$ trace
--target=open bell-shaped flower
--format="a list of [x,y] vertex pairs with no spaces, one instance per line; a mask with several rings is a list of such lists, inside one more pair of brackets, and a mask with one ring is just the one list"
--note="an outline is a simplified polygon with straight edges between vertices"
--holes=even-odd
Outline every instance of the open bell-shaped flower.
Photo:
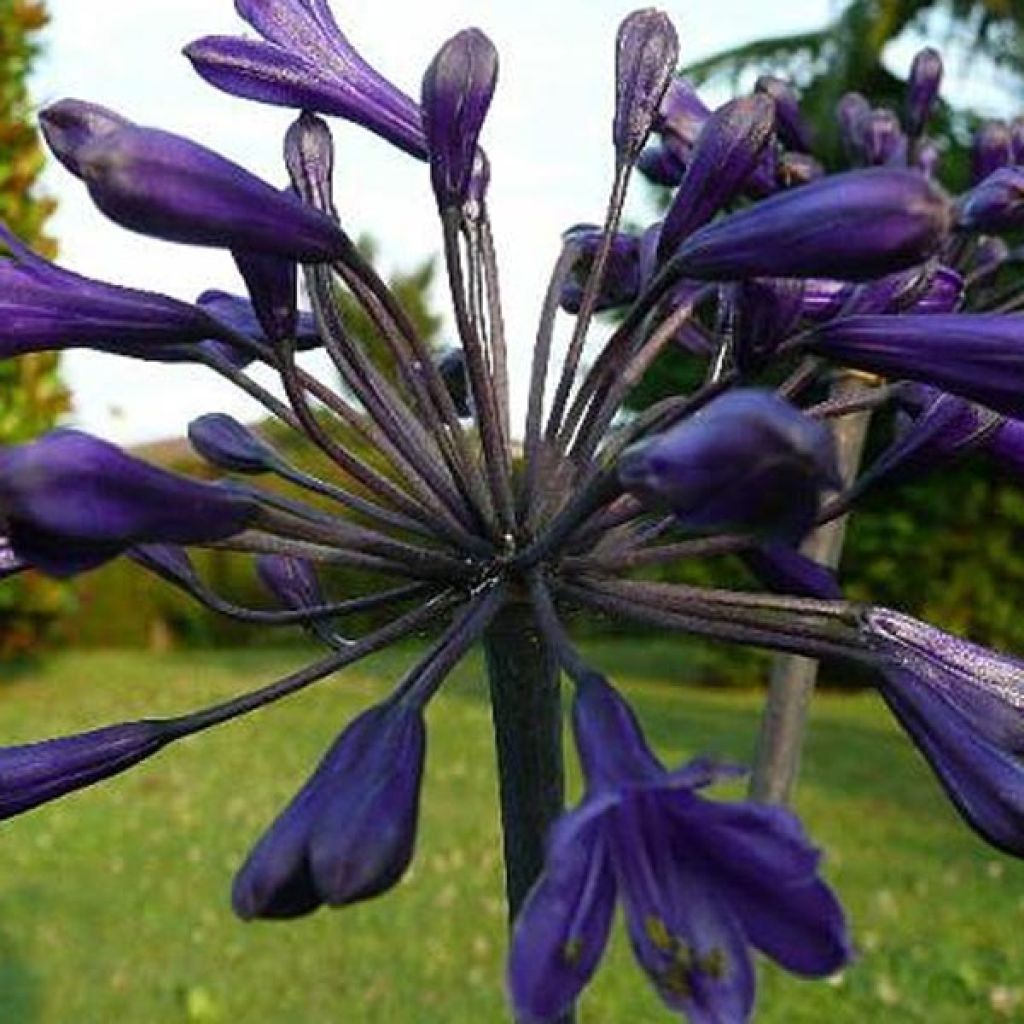
[[861,629],[866,642],[878,657],[879,691],[928,762],[962,816],[986,840],[1011,855],[1024,857],[1024,663],[943,632],[908,616],[882,607],[867,612]]
[[193,480],[150,465],[128,455],[114,445],[78,431],[61,429],[29,443],[0,449],[0,515],[15,553],[49,575],[65,576],[96,567],[141,542],[192,544],[225,539],[244,530],[259,510],[250,498],[202,481]]
[[812,527],[823,489],[840,487],[833,437],[825,425],[806,416],[772,392],[753,389],[737,389],[714,400],[701,411],[659,435],[632,445],[619,459],[618,470],[621,483],[644,502],[673,511],[683,525],[703,531],[738,529],[796,542]]
[[581,678],[573,711],[573,727],[586,781],[584,801],[556,823],[549,837],[545,868],[518,916],[511,945],[508,978],[517,1018],[532,1024],[558,1018],[592,978],[605,948],[616,901],[623,901],[633,953],[665,1004],[698,1024],[720,1021],[741,1024],[750,1018],[756,988],[750,947],[760,950],[792,972],[807,976],[830,975],[848,961],[850,950],[841,907],[818,873],[820,855],[808,841],[795,817],[784,808],[708,801],[697,790],[738,773],[735,769],[699,760],[668,772],[651,752],[627,703],[597,674]]
[[311,912],[323,904],[341,906],[374,897],[396,884],[407,868],[414,850],[426,736],[420,708],[399,703],[378,705],[359,716],[338,737],[308,781],[256,845],[236,877],[232,897],[235,910],[241,918],[291,918]]
[[[272,254],[303,262],[327,262],[344,250],[345,236],[331,219],[288,192],[281,192],[228,159],[182,136],[129,123],[96,131],[88,112],[91,105],[75,101],[62,101],[47,108],[39,117],[43,135],[49,141],[54,123],[61,127],[53,145],[64,148],[63,162],[85,183],[94,202],[107,216],[125,228],[170,241]],[[76,120],[80,128],[73,133],[66,126]]]
[[198,73],[209,83],[228,93],[256,101],[341,117],[361,125],[417,158],[427,157],[419,109],[414,101],[373,68],[353,47],[338,27],[326,0],[236,0],[236,10],[263,38],[258,40],[228,36],[210,36],[193,41],[184,51]]

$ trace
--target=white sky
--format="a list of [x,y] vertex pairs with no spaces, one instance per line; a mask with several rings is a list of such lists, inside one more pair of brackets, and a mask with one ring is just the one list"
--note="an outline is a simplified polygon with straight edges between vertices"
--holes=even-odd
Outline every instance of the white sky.
[[[501,258],[517,421],[521,420],[536,312],[562,228],[601,217],[609,180],[613,42],[618,21],[639,4],[628,0],[391,0],[334,0],[338,22],[364,56],[415,97],[422,72],[441,42],[461,28],[476,24],[492,37],[501,55],[500,86],[482,139],[493,163],[490,203]],[[32,90],[39,106],[68,95],[103,103],[138,121],[192,136],[275,182],[285,180],[279,143],[292,113],[226,96],[201,81],[180,53],[181,45],[204,34],[242,32],[230,0],[49,0],[52,21]],[[65,357],[65,375],[74,393],[76,423],[117,441],[132,441],[178,435],[193,417],[218,408],[244,417],[259,415],[247,400],[201,369],[159,366],[78,351]],[[62,264],[95,277],[161,291],[190,301],[207,286],[242,291],[227,253],[159,242],[118,229],[93,209],[81,185],[54,163],[45,174],[45,187],[60,203],[50,228],[60,242]],[[370,232],[379,241],[384,268],[413,265],[436,250],[438,234],[426,167],[361,129],[333,119],[338,160],[336,191],[348,232]],[[829,0],[796,0],[778,5],[755,0],[717,0],[712,4],[671,5],[686,61],[746,40],[819,27],[831,13]]]

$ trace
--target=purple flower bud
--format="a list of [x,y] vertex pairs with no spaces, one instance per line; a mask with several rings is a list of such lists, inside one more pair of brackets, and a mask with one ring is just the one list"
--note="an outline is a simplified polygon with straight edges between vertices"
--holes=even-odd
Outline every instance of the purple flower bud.
[[107,442],[73,430],[56,430],[34,442],[0,449],[0,520],[5,522],[14,551],[45,572],[64,577],[100,565],[140,542],[200,543],[224,539],[244,530],[258,509],[254,502],[243,496],[148,465],[129,456]]
[[[289,193],[282,193],[241,167],[188,139],[155,129],[129,124],[97,133],[78,132],[63,161],[84,181],[95,204],[114,221],[129,229],[160,238],[184,243],[270,253],[305,262],[328,261],[338,254],[344,240],[339,228],[327,217]],[[87,105],[64,100],[44,110],[40,117],[43,134],[49,140],[52,124],[64,125],[69,103],[79,112]],[[58,143],[65,146],[71,133],[61,132]]]
[[1024,224],[1024,166],[1007,166],[994,171],[971,189],[960,196],[956,204],[956,226],[963,231],[997,233],[1019,230]]
[[217,322],[197,307],[158,294],[96,281],[55,266],[32,252],[0,223],[0,239],[13,258],[0,261],[0,359],[32,352],[88,347],[132,355],[160,357],[159,351],[183,345],[187,347],[217,334]]
[[[608,259],[597,300],[596,310],[601,311],[627,305],[635,300],[643,283],[639,236],[619,231],[613,237]],[[586,279],[600,246],[602,230],[594,225],[577,225],[564,232],[563,239],[579,246],[580,254],[573,269],[573,275],[566,283],[561,296],[561,306],[567,312],[574,314],[579,311]]]
[[942,154],[939,146],[934,139],[926,138],[919,141],[915,148],[914,164],[927,178],[935,178]]
[[1024,360],[1019,358],[1024,340],[1024,315],[950,313],[925,316],[903,316],[867,315],[846,317],[817,326],[809,337],[808,349],[844,365],[896,379],[904,378],[929,384],[1015,417],[1024,414]]
[[188,427],[188,437],[193,448],[209,463],[225,470],[248,474],[259,474],[274,471],[281,463],[281,457],[269,444],[257,436],[248,428],[229,415],[220,413],[211,413],[193,420]]
[[664,258],[696,230],[713,218],[715,214],[737,196],[755,168],[772,135],[775,121],[774,102],[768,96],[756,95],[738,99],[726,104],[711,115],[697,140],[688,169],[664,221],[658,245],[659,257]]
[[289,918],[309,913],[324,903],[340,906],[371,898],[396,884],[408,866],[414,849],[426,733],[420,709],[399,704],[374,707],[351,722],[329,750],[312,776],[255,847],[235,879],[232,896],[235,911],[241,918]]
[[916,54],[911,65],[906,98],[906,111],[907,133],[913,137],[921,135],[933,110],[938,95],[943,73],[943,63],[940,53],[931,47],[925,47]]
[[732,301],[734,313],[734,353],[737,365],[742,372],[747,372],[762,365],[796,326],[801,316],[803,305],[803,282],[792,279],[775,279],[753,278],[738,283],[732,287]]
[[693,85],[684,78],[672,77],[659,107],[655,127],[662,136],[664,142],[679,160],[688,162],[690,151],[711,113],[710,109],[700,98]]
[[774,592],[826,600],[841,599],[842,593],[833,571],[805,556],[790,546],[778,543],[769,543],[746,550],[740,554],[747,566],[760,582]]
[[426,158],[420,112],[415,102],[375,70],[356,51],[341,32],[325,0],[235,0],[238,12],[264,39],[258,40],[215,35],[194,41],[184,51],[198,73],[216,87],[231,94],[266,103],[342,117],[362,125],[417,158]]
[[463,418],[472,416],[472,404],[469,386],[468,370],[464,351],[460,348],[450,348],[437,359],[437,366],[443,381],[452,399],[457,414]]
[[297,120],[290,125],[286,134],[284,148],[285,160],[293,186],[304,201],[323,211],[333,210],[333,189],[334,147],[330,130],[326,122],[305,110]]
[[636,11],[627,16],[619,26],[616,43],[616,98],[613,139],[618,161],[628,164],[636,159],[646,142],[664,96],[678,64],[679,48],[677,33],[667,15],[651,8]]
[[977,184],[1001,167],[1009,165],[1012,161],[1010,129],[1004,121],[992,119],[983,122],[974,135],[971,153],[972,183]]
[[66,99],[52,106],[43,114],[42,123],[48,146],[60,163],[78,178],[83,176],[78,154],[85,145],[118,129],[131,126],[132,122],[113,111],[100,105],[73,99]]
[[313,564],[305,559],[290,556],[262,555],[256,560],[256,569],[260,580],[267,589],[279,602],[285,610],[302,610],[324,606],[326,602]]
[[294,261],[273,254],[233,250],[232,256],[245,283],[257,318],[266,339],[272,343],[277,343],[293,337],[298,324],[297,296],[297,267]]
[[663,433],[633,445],[620,457],[618,468],[621,484],[647,504],[672,510],[684,526],[704,531],[741,529],[796,543],[814,523],[822,489],[842,486],[836,469],[834,441],[826,426],[807,417],[772,392],[740,388],[715,399],[700,412]]
[[861,162],[868,166],[905,166],[907,162],[908,142],[896,114],[887,109],[879,108],[871,111],[862,117],[859,124]]
[[176,586],[180,586],[187,590],[193,590],[201,583],[192,562],[184,548],[168,544],[142,544],[132,548],[129,553],[130,558],[138,564]]
[[879,684],[880,693],[934,771],[961,815],[985,840],[1013,856],[1024,857],[1024,663],[975,645],[897,612],[876,607],[866,615],[862,630],[866,641],[878,657],[882,679]]
[[[267,344],[270,340],[265,334],[251,302],[242,297],[212,289],[204,292],[197,298],[197,305],[220,323],[258,343]],[[322,346],[322,341],[314,318],[309,312],[301,312],[298,316],[294,335],[298,349],[303,351]],[[252,355],[234,350],[233,363],[243,366],[252,360]]]
[[652,184],[669,187],[675,187],[681,182],[687,168],[666,145],[654,145],[646,148],[640,155],[636,163],[637,168]]
[[828,176],[791,191],[784,191],[708,225],[691,235],[671,258],[664,274],[716,280],[733,280],[748,277],[832,277],[848,280],[870,279],[925,261],[946,238],[950,221],[950,203],[943,191],[916,173],[898,169],[876,168]]
[[754,84],[755,92],[762,93],[768,96],[774,101],[776,116],[776,128],[780,139],[786,147],[805,153],[811,150],[811,135],[809,127],[800,110],[799,100],[795,91],[789,82],[771,75],[761,75]]
[[477,28],[461,31],[443,45],[429,66],[423,78],[421,98],[433,190],[440,209],[461,208],[468,200],[479,136],[494,94],[498,73],[498,54],[488,37]]
[[799,152],[786,152],[779,157],[776,167],[776,177],[779,185],[783,188],[790,188],[805,184],[823,176],[825,172],[820,162],[808,154]]
[[964,281],[960,274],[948,267],[941,266],[913,268],[909,271],[883,277],[878,280],[861,285],[825,279],[809,279],[804,282],[803,303],[803,317],[814,322],[828,321],[841,314],[877,312],[911,312],[925,314],[953,312],[962,305],[965,292]]
[[174,738],[167,724],[155,721],[136,721],[102,728],[84,733],[18,746],[0,748],[0,821],[30,810],[42,804],[116,775],[153,755]]
[[848,92],[841,97],[836,107],[836,115],[839,126],[840,139],[848,159],[856,163],[861,161],[863,156],[862,121],[871,112],[871,106],[864,96],[856,92]]

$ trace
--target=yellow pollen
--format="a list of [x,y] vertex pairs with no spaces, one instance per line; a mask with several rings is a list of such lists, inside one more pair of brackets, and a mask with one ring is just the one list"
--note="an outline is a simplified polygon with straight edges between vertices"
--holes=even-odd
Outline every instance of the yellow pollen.
[[725,977],[727,966],[727,959],[724,951],[719,947],[713,947],[699,960],[699,970],[716,980],[721,980]]
[[645,919],[644,926],[647,936],[656,949],[665,953],[672,953],[675,948],[677,940],[672,936],[663,920],[653,915]]
[[564,944],[562,951],[562,957],[566,964],[571,967],[575,967],[578,965],[582,955],[583,947],[582,941],[578,938],[574,938]]
[[693,992],[686,968],[676,962],[660,974],[658,980],[662,988],[670,995],[683,998],[689,998]]

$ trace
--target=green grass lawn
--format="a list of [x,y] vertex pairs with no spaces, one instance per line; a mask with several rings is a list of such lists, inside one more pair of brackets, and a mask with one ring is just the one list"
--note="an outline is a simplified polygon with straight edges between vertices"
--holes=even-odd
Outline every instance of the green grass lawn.
[[[505,941],[492,752],[479,662],[471,659],[433,707],[421,839],[413,871],[397,891],[371,904],[281,924],[241,924],[231,914],[227,897],[233,872],[260,831],[305,778],[328,742],[355,712],[382,694],[411,656],[399,650],[279,706],[173,748],[128,775],[3,825],[0,835],[0,1021],[7,1024],[173,1024],[177,1022],[264,1024],[496,1024],[504,1019],[501,980]],[[874,1020],[942,1024],[1024,1020],[1024,866],[987,848],[959,824],[917,756],[872,695],[820,698],[816,703],[798,809],[827,855],[827,872],[848,906],[860,952],[859,963],[829,983],[801,982],[768,968],[762,972],[759,1021],[793,1024]],[[134,717],[181,711],[267,681],[298,663],[301,651],[253,651],[206,654],[93,653],[63,656],[0,686],[0,742],[11,743]],[[604,645],[599,658],[628,691],[660,753],[672,763],[701,750],[747,760],[756,728],[756,695],[670,688],[679,648],[641,641]],[[583,1004],[582,1024],[643,1024],[674,1019],[660,1007],[630,959],[622,934]]]

